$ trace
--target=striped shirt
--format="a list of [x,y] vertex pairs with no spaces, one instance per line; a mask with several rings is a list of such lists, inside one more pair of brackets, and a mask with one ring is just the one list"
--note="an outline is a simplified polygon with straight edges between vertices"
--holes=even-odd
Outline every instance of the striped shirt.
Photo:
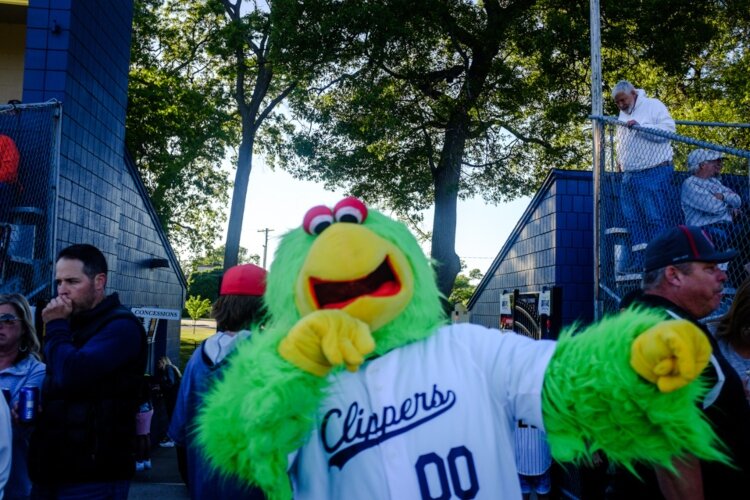
[[[741,197],[730,189],[722,184],[718,178],[712,177],[705,179],[690,175],[683,183],[681,191],[681,203],[687,225],[702,226],[722,222],[732,222],[732,210],[741,206]],[[721,193],[723,200],[718,199],[715,195]]]
[[545,433],[536,427],[529,425],[522,421],[517,421],[515,432],[515,454],[518,473],[523,475],[534,476],[543,474],[551,465],[551,456]]

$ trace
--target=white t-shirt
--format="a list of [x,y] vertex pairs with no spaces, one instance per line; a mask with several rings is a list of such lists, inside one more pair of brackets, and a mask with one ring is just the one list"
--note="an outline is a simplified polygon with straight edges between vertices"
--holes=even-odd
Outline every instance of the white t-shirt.
[[319,409],[315,428],[304,445],[290,456],[290,474],[296,499],[405,499],[436,498],[449,493],[454,497],[500,499],[521,498],[514,453],[514,430],[516,420],[520,419],[543,429],[541,399],[544,372],[556,345],[549,341],[534,341],[522,336],[469,324],[445,326],[427,340],[405,346],[366,363],[355,373],[341,371],[329,376],[328,396]]

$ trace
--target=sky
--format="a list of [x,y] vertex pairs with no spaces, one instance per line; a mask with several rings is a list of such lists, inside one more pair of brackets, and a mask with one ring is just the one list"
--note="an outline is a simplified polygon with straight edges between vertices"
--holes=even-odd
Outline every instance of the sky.
[[[299,181],[280,169],[272,170],[259,158],[255,158],[250,178],[240,241],[241,246],[247,248],[250,254],[258,254],[263,262],[264,229],[268,227],[267,267],[271,262],[279,239],[286,232],[299,226],[307,210],[316,205],[332,206],[345,196],[343,191],[336,192],[326,191],[322,185],[307,181]],[[515,201],[497,206],[489,205],[480,199],[475,199],[459,202],[457,231],[456,252],[467,264],[467,271],[476,268],[484,274],[508,237],[528,205],[530,198],[525,197]],[[423,229],[432,230],[432,209],[424,213]],[[226,225],[221,240],[225,239]],[[428,245],[424,251],[430,251]]]

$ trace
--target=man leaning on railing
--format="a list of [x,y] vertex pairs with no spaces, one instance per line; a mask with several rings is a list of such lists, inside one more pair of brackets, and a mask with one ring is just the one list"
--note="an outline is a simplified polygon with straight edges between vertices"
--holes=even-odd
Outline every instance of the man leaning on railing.
[[[675,123],[664,104],[657,99],[647,97],[644,90],[635,88],[630,82],[624,80],[617,83],[612,92],[616,105],[620,109],[619,120],[626,123],[628,127],[618,127],[616,138],[616,149],[618,169],[623,172],[621,200],[622,209],[629,231],[631,243],[634,247],[643,246],[662,230],[675,224],[669,220],[667,211],[672,204],[670,187],[673,173],[672,146],[668,139],[630,128],[636,126],[652,128],[675,133]],[[639,263],[631,262],[631,266],[640,267]]]

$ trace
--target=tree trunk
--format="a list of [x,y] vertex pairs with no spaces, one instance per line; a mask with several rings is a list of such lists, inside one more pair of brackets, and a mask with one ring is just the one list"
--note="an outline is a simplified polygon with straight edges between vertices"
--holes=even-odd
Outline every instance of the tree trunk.
[[230,214],[225,247],[224,266],[224,271],[238,264],[238,258],[245,206],[250,175],[252,168],[252,155],[256,129],[252,128],[252,130],[244,131],[242,141],[240,145]]
[[445,135],[445,141],[437,169],[433,175],[435,194],[435,210],[433,224],[431,255],[432,259],[438,264],[436,271],[438,288],[446,298],[450,295],[456,277],[460,271],[460,260],[455,250],[457,215],[457,202],[461,168],[466,138],[466,121],[465,112],[455,111]]
[[[457,214],[457,204],[461,171],[470,122],[469,111],[476,106],[478,98],[482,94],[492,61],[499,49],[497,34],[490,30],[496,38],[488,37],[479,45],[472,48],[473,59],[467,71],[466,79],[460,97],[456,100],[447,124],[444,143],[437,169],[433,173],[435,196],[435,215],[433,223],[433,230],[431,256],[438,266],[436,271],[439,290],[446,299],[450,296],[456,277],[460,271],[460,260],[455,251]],[[489,19],[488,25],[495,26],[498,14],[491,3],[487,3]]]

